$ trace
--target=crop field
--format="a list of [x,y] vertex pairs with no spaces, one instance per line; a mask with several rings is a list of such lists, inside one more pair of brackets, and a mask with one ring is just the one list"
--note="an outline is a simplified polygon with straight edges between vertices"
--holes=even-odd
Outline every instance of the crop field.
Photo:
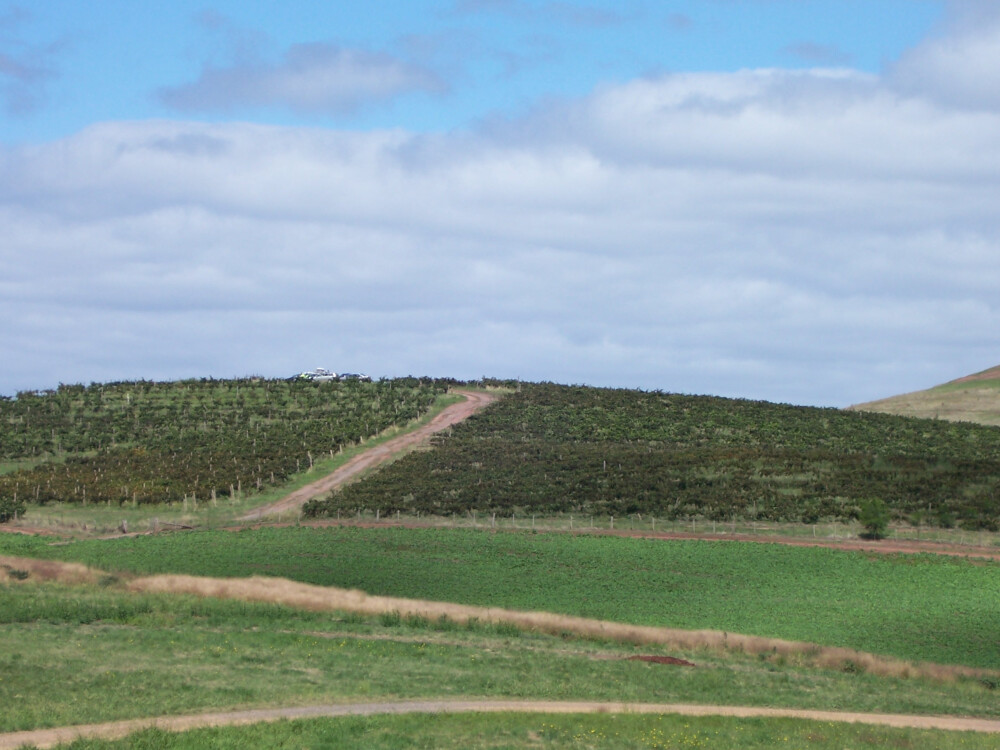
[[0,399],[0,462],[0,514],[25,511],[25,502],[40,504],[53,502],[123,506],[177,502],[194,505],[261,491],[311,467],[314,463],[391,426],[404,424],[424,413],[447,387],[445,382],[409,378],[376,382],[314,383],[256,379],[186,381],[171,383],[139,382],[84,386],[61,386],[55,391],[19,393],[16,399]]
[[913,660],[1000,669],[1000,564],[930,556],[890,556],[776,545],[652,540],[560,534],[492,533],[486,530],[323,528],[287,527],[147,536],[116,540],[85,540],[54,547],[35,537],[0,536],[0,553],[78,561],[105,570],[147,574],[168,572],[222,577],[277,576],[314,584],[358,588],[368,593],[525,610],[539,610],[629,623],[691,629],[710,629],[840,646]]
[[636,514],[671,519],[802,521],[808,523],[856,518],[861,504],[870,499],[883,499],[897,519],[920,525],[997,530],[1000,518],[1000,428],[886,415],[697,396],[526,383],[516,392],[435,441],[435,450],[411,455],[384,472],[306,507],[307,514],[322,516],[379,508],[384,513],[463,514],[473,510],[483,513],[571,513],[622,517]]

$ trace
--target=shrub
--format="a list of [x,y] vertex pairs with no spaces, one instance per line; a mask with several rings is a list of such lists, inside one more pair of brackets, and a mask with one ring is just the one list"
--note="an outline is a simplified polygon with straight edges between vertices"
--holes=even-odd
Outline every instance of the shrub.
[[25,506],[24,502],[16,499],[16,496],[0,496],[0,523],[5,523],[11,521],[17,516],[23,516],[25,511]]
[[877,540],[885,537],[889,520],[889,512],[885,502],[880,499],[870,499],[861,504],[859,516],[859,520],[866,530],[862,535],[863,538]]

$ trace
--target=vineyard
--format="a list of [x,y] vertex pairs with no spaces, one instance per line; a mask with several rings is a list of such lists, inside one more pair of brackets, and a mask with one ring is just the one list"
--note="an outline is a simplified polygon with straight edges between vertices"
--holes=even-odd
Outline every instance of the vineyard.
[[306,513],[315,517],[378,507],[383,513],[464,514],[469,512],[545,514],[650,515],[666,519],[752,519],[808,522],[855,519],[863,501],[881,498],[897,520],[920,524],[994,530],[1000,525],[1000,429],[968,424],[700,396],[536,384],[526,386],[453,430],[452,435],[436,437],[433,451],[413,454],[368,479],[306,506]]
[[196,380],[166,383],[144,381],[89,385],[61,385],[57,390],[19,393],[16,399],[0,399],[0,458],[9,470],[0,475],[0,522],[25,509],[25,501],[42,504],[52,502],[139,504],[207,500],[261,490],[311,467],[316,458],[333,454],[391,426],[404,424],[423,414],[447,387],[447,382],[410,378],[374,382],[312,383],[250,378],[234,380]]

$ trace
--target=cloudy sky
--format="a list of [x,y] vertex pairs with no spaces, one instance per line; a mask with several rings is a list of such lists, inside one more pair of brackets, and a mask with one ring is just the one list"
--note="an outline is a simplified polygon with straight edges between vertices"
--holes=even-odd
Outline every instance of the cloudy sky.
[[415,0],[411,2],[187,0],[151,4],[125,0],[0,0],[0,394],[77,382],[292,373],[317,366],[374,375],[491,376],[746,397],[805,404],[840,406],[926,387],[1000,363],[1000,3],[990,0]]

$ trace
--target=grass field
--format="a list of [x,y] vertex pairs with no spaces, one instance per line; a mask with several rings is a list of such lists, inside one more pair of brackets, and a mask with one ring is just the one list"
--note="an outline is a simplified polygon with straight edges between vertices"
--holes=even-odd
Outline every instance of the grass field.
[[945,686],[930,680],[886,678],[868,674],[803,668],[746,655],[696,650],[669,653],[696,664],[691,668],[628,660],[632,655],[668,653],[660,647],[524,633],[503,626],[467,625],[386,615],[377,617],[302,612],[285,607],[171,595],[129,594],[107,581],[103,585],[81,586],[35,583],[0,585],[0,639],[11,646],[0,654],[0,731],[235,708],[444,697],[478,697],[704,703],[819,708],[879,712],[1000,716],[996,693],[978,680],[960,680]]
[[79,561],[105,570],[238,577],[253,575],[278,576],[309,583],[362,589],[368,593],[525,610],[539,610],[630,623],[692,629],[710,629],[848,647],[910,660],[1000,669],[998,564],[932,556],[893,556],[771,545],[646,540],[626,538],[438,529],[286,527],[176,534],[112,540],[83,540],[55,547],[35,537],[0,536],[0,553]]
[[194,750],[204,748],[241,750],[248,747],[343,748],[347,750],[397,750],[401,748],[436,750],[465,750],[469,748],[549,748],[553,750],[588,748],[662,750],[674,748],[740,748],[744,750],[770,750],[775,747],[806,748],[817,750],[916,748],[926,750],[991,750],[997,746],[995,737],[964,732],[922,731],[783,719],[737,719],[717,717],[695,718],[671,715],[539,715],[508,713],[431,716],[418,715],[341,718],[260,724],[249,727],[193,730],[179,735],[150,729],[116,742],[78,741],[66,747],[76,750],[121,750],[139,748],[146,750]]

